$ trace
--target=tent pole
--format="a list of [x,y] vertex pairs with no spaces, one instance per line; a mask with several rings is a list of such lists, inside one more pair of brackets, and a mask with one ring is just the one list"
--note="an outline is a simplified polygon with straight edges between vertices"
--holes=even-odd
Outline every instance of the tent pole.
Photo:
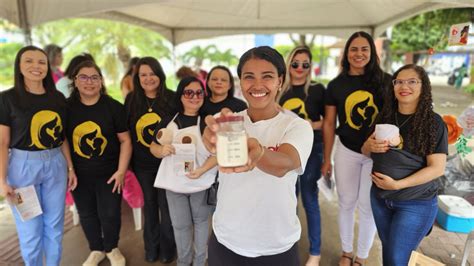
[[28,21],[26,5],[26,0],[17,0],[18,9],[20,26],[24,32],[25,44],[29,45],[33,44],[32,43],[31,29]]

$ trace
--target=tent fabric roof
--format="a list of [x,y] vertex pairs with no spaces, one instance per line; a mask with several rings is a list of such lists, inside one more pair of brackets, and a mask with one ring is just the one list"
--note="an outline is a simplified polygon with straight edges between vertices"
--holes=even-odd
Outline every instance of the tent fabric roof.
[[379,36],[389,27],[414,15],[438,9],[464,7],[474,7],[474,0],[80,0],[0,0],[0,16],[25,29],[50,21],[72,17],[88,17],[108,19],[127,22],[145,27],[156,31],[160,33],[175,45],[190,40],[226,35],[258,33],[262,34],[283,33],[308,33],[328,35],[345,38],[355,31],[364,30],[371,33],[375,36]]

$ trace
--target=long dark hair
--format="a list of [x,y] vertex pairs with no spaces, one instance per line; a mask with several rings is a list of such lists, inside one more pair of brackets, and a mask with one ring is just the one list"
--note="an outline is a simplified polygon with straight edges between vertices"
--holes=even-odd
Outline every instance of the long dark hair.
[[189,76],[184,78],[178,84],[175,96],[175,105],[177,109],[178,112],[182,113],[184,112],[184,108],[183,104],[181,100],[181,97],[186,86],[187,87],[190,83],[195,82],[197,82],[200,86],[204,93],[204,86],[200,80],[197,77]]
[[377,90],[383,86],[383,83],[385,74],[380,66],[380,61],[377,54],[375,44],[373,39],[371,35],[363,31],[359,31],[352,34],[347,41],[345,45],[343,56],[341,62],[342,71],[340,75],[348,75],[350,69],[350,65],[348,57],[349,48],[354,39],[360,37],[364,38],[368,41],[370,48],[370,58],[368,63],[364,68],[364,79],[366,85]]
[[[150,67],[154,74],[158,76],[160,82],[158,86],[156,95],[157,99],[157,106],[164,108],[168,108],[166,102],[166,101],[170,101],[173,99],[166,99],[166,76],[161,65],[158,60],[152,57],[144,57],[139,59],[135,66],[136,71],[134,76],[133,74],[133,82],[134,90],[130,93],[130,97],[129,106],[130,114],[129,118],[133,121],[137,120],[140,113],[143,109],[147,107],[146,96],[143,88],[140,83],[138,72],[142,65],[146,65]],[[172,110],[164,110],[166,113]]]
[[128,67],[123,77],[122,78],[122,79],[129,75],[130,75],[134,74],[132,73],[134,69],[135,64],[136,65],[140,58],[138,57],[133,57],[129,60],[128,65]]
[[[276,50],[268,46],[259,46],[261,47],[256,47],[249,50],[244,53],[240,58],[239,63],[237,69],[238,77],[241,78],[242,69],[246,62],[252,59],[259,59],[264,60],[272,64],[276,68],[278,77],[282,79],[282,84],[284,84],[285,80],[286,73],[286,69],[284,60],[281,54]],[[278,98],[281,91],[277,94],[276,98]]]
[[68,77],[71,81],[72,80],[74,79],[73,72],[77,66],[81,63],[85,61],[95,61],[91,54],[87,53],[82,53],[84,54],[77,55],[71,59],[64,73],[64,75]]
[[[20,64],[22,55],[28,51],[38,51],[42,53],[47,57],[47,55],[42,49],[32,45],[23,47],[19,50],[16,56],[14,66],[14,89],[16,93],[16,99],[21,109],[27,109],[31,107],[31,103],[30,96],[27,91],[23,74],[21,72]],[[58,91],[57,91],[52,77],[52,73],[50,63],[47,59],[47,65],[48,67],[46,75],[42,82],[44,88],[48,97],[52,97],[53,102],[57,103],[61,103]]]
[[[101,89],[100,94],[103,95],[107,95],[107,91],[104,83],[104,79],[101,71],[99,67],[92,61],[85,61],[77,65],[77,66],[72,73],[72,76],[74,80],[82,68],[94,68],[98,73],[102,79],[101,80]],[[72,89],[72,93],[71,91],[70,99],[72,99],[76,101],[80,101],[80,94],[78,89],[75,84],[75,82],[71,82]]]
[[[401,71],[406,70],[414,70],[417,74],[422,83],[420,95],[416,110],[411,119],[411,122],[413,126],[410,130],[407,137],[404,141],[409,150],[420,156],[425,156],[433,153],[436,145],[437,125],[435,118],[435,114],[433,110],[432,90],[430,81],[427,72],[421,67],[413,64],[409,64],[402,67],[395,72],[391,80],[395,80]],[[382,110],[377,119],[377,124],[386,123],[395,124],[395,115],[398,110],[398,101],[395,96],[393,84],[390,87],[390,91],[385,94],[385,101]]]
[[228,90],[226,99],[234,98],[234,94],[235,88],[234,79],[232,74],[230,70],[226,67],[222,65],[218,65],[214,67],[209,71],[209,72],[206,79],[206,90],[209,98],[212,97],[212,91],[209,86],[209,82],[211,75],[213,71],[219,69],[224,71],[228,74],[229,78],[230,89]]

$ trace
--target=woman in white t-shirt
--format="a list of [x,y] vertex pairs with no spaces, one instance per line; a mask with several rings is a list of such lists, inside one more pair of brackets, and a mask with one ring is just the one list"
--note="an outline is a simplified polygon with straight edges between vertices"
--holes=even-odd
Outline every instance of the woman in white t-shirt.
[[[282,56],[275,49],[266,46],[250,49],[241,57],[237,70],[243,94],[249,105],[249,109],[236,113],[244,117],[244,126],[248,136],[248,164],[238,167],[230,168],[219,167],[220,184],[216,209],[213,218],[213,233],[209,242],[209,255],[208,262],[210,266],[219,265],[299,265],[297,242],[300,238],[301,228],[296,212],[297,199],[294,191],[297,178],[303,172],[312,147],[313,134],[310,125],[302,119],[279,111],[275,99],[283,84],[286,70]],[[204,132],[204,143],[211,152],[215,152],[215,143],[218,126],[213,116],[207,116],[206,121],[207,126]],[[220,115],[230,115],[229,111],[223,110]]]

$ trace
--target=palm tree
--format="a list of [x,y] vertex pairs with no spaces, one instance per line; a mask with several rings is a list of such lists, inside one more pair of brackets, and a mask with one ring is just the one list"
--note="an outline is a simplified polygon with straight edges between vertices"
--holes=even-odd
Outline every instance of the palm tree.
[[83,52],[87,52],[93,55],[97,63],[103,70],[108,78],[116,82],[118,82],[131,56],[153,56],[159,59],[164,58],[171,59],[171,45],[159,34],[141,27],[131,25],[124,23],[106,20],[90,19],[67,19],[41,25],[33,29],[33,38],[39,43],[43,45],[54,43],[64,48],[65,58],[64,62],[68,62],[72,57]]
[[231,49],[228,49],[223,52],[219,51],[221,50],[216,50],[215,53],[210,56],[210,58],[209,58],[212,63],[219,64],[224,64],[228,66],[233,66],[237,65],[238,61],[238,57],[233,54]]
[[194,59],[194,64],[197,68],[201,67],[204,60],[210,60],[210,59],[214,53],[215,54],[218,48],[214,45],[210,45],[203,47],[199,46],[195,46],[193,47],[181,56],[181,60],[187,64],[190,64],[191,60]]

